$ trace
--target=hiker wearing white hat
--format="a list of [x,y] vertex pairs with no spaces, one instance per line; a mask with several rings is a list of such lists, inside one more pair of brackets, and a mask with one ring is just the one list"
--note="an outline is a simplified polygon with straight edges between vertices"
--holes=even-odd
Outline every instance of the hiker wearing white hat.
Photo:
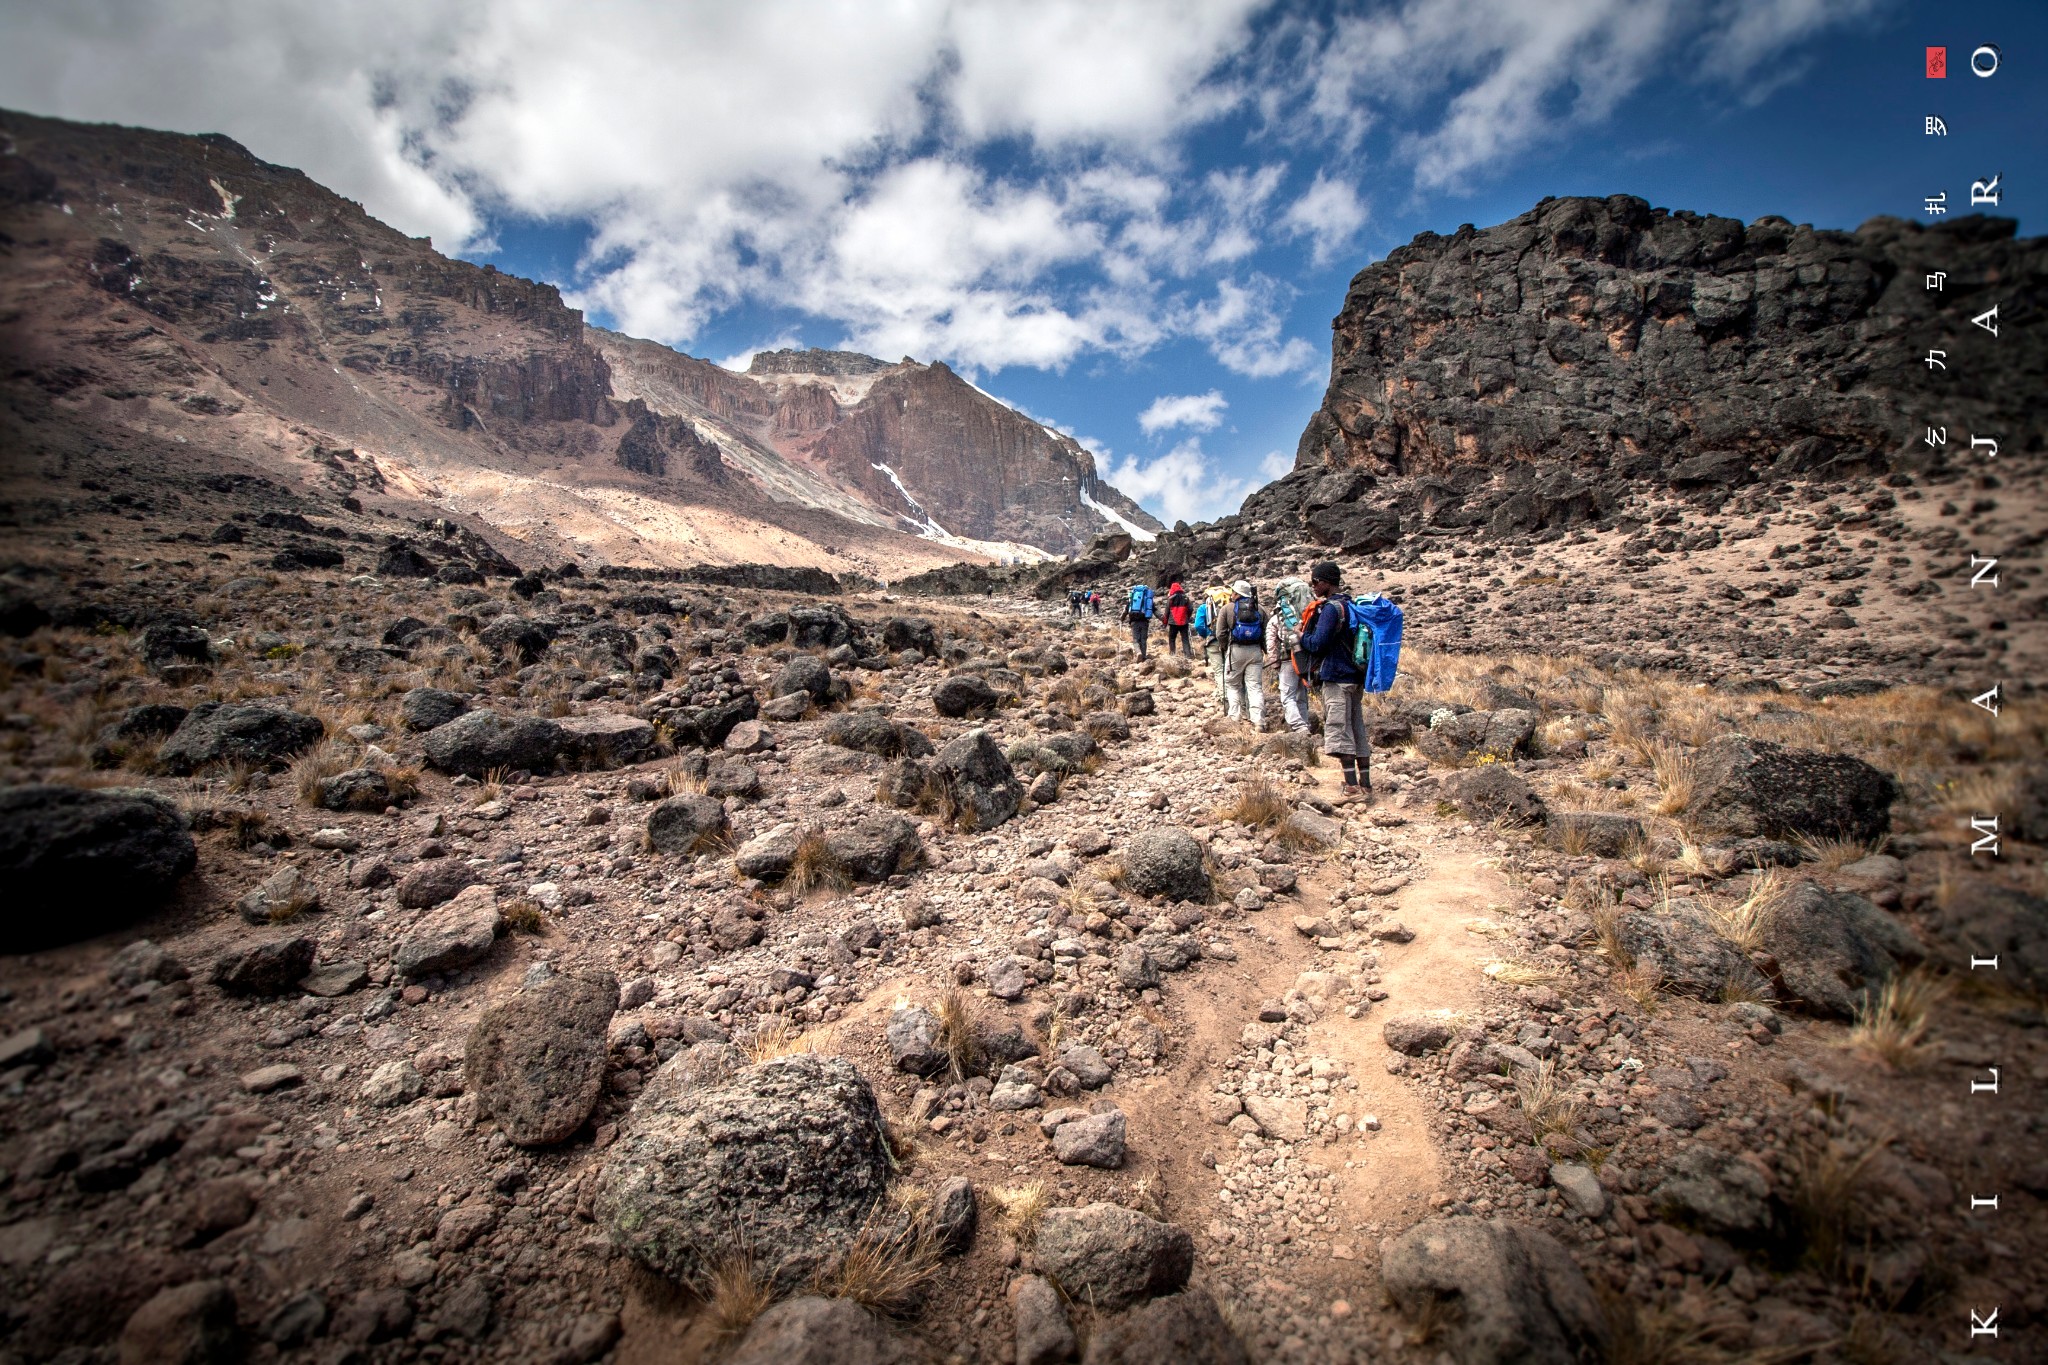
[[1240,579],[1230,584],[1231,600],[1221,613],[1217,635],[1227,649],[1225,672],[1225,712],[1231,719],[1248,719],[1254,731],[1264,729],[1264,697],[1265,615],[1258,605],[1255,589],[1249,581]]

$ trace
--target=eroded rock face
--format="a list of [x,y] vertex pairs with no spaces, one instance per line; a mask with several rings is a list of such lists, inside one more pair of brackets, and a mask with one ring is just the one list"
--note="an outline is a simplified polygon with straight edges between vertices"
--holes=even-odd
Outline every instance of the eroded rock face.
[[[715,1044],[691,1048],[660,1068],[638,1100],[626,1128],[605,1157],[598,1198],[600,1216],[617,1244],[651,1268],[680,1281],[699,1281],[722,1259],[747,1250],[762,1274],[783,1288],[795,1287],[846,1246],[883,1195],[889,1171],[879,1111],[868,1085],[849,1063],[803,1053],[721,1073]],[[725,1048],[725,1066],[740,1058]]]
[[557,974],[487,1008],[471,1031],[463,1057],[467,1092],[476,1096],[479,1114],[495,1120],[511,1142],[526,1146],[543,1146],[565,1141],[587,1120],[602,1088],[607,1054],[607,1027],[619,1003],[619,986],[611,973]]
[[1382,1277],[1387,1293],[1407,1316],[1418,1317],[1435,1303],[1445,1319],[1444,1342],[1461,1365],[1589,1365],[1605,1358],[1610,1331],[1590,1286],[1565,1248],[1545,1232],[1499,1220],[1456,1217],[1432,1219],[1382,1243]]

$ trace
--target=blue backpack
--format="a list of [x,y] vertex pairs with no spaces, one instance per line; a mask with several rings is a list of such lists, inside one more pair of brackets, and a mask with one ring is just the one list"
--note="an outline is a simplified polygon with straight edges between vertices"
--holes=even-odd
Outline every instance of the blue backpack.
[[1263,642],[1264,618],[1251,598],[1239,597],[1233,601],[1234,624],[1231,633],[1231,642],[1239,644],[1259,644]]
[[1195,637],[1207,640],[1214,634],[1210,624],[1211,606],[1205,601],[1197,605],[1192,621],[1192,630]]
[[1153,593],[1149,586],[1138,584],[1130,588],[1127,605],[1129,615],[1150,617],[1153,610]]
[[1347,623],[1352,631],[1352,660],[1364,677],[1363,691],[1371,693],[1389,691],[1395,680],[1403,628],[1403,614],[1398,606],[1382,594],[1363,601],[1352,599],[1349,604]]

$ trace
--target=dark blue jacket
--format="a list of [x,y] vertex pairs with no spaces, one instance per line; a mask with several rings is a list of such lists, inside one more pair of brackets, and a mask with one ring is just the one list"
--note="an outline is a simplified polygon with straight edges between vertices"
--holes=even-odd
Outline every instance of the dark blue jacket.
[[1325,683],[1363,684],[1363,673],[1351,660],[1352,632],[1348,622],[1349,596],[1339,593],[1322,600],[1300,642],[1301,651],[1314,660],[1318,680]]

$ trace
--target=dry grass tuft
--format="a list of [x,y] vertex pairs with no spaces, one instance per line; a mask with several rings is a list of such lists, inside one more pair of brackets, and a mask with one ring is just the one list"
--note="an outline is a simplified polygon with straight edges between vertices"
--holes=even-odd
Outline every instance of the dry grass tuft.
[[322,783],[355,765],[345,745],[330,740],[304,752],[289,767],[289,778],[300,800],[308,804],[319,804]]
[[991,1188],[988,1197],[997,1210],[1004,1228],[1020,1247],[1029,1247],[1033,1244],[1040,1219],[1048,1207],[1048,1193],[1042,1181],[1033,1181],[1017,1186]]
[[890,1316],[906,1316],[916,1311],[937,1276],[941,1258],[935,1230],[924,1219],[912,1219],[897,1227],[884,1227],[871,1215],[844,1254],[814,1281],[815,1291],[827,1297],[845,1299]]
[[775,1296],[771,1283],[762,1275],[751,1256],[740,1254],[725,1259],[715,1266],[700,1290],[715,1332],[721,1339],[733,1339],[743,1334],[772,1303]]
[[1483,969],[1485,975],[1505,986],[1514,987],[1557,986],[1566,979],[1565,974],[1538,965],[1510,960],[1499,960],[1487,964]]
[[1876,990],[1867,993],[1857,1011],[1845,1045],[1872,1055],[1894,1070],[1908,1070],[1924,1060],[1924,1041],[1933,1007],[1951,994],[1948,983],[1923,971],[1913,970],[1895,974]]
[[1660,1001],[1661,973],[1654,967],[1638,963],[1632,964],[1616,972],[1613,979],[1617,987],[1646,1015],[1655,1015]]
[[545,934],[549,926],[547,914],[539,903],[529,898],[521,897],[505,903],[501,908],[501,914],[507,926],[513,931],[533,935]]
[[847,868],[832,850],[823,831],[808,828],[799,839],[785,885],[800,896],[818,890],[841,892],[852,886],[852,878]]
[[1657,802],[1657,814],[1674,814],[1691,806],[1696,786],[1692,756],[1673,744],[1660,741],[1651,746],[1651,772],[1657,773],[1657,786],[1663,789],[1663,798]]
[[1801,836],[1797,842],[1809,859],[1818,867],[1821,876],[1831,876],[1845,866],[1881,852],[1888,842],[1888,838],[1883,837],[1871,842],[1843,839],[1821,838]]
[[1859,1217],[1858,1196],[1865,1168],[1886,1144],[1882,1139],[1859,1149],[1839,1141],[1812,1141],[1797,1149],[1788,1161],[1785,1195],[1797,1225],[1806,1261],[1827,1275],[1842,1275],[1853,1230]]
[[1732,906],[1723,907],[1707,906],[1707,916],[1721,936],[1742,952],[1749,953],[1759,949],[1787,889],[1780,869],[1773,867],[1755,874],[1743,900]]
[[1241,785],[1232,801],[1216,810],[1216,818],[1245,825],[1254,829],[1272,829],[1281,826],[1293,809],[1284,794],[1269,780],[1260,779]]
[[786,1015],[773,1015],[759,1020],[743,1048],[749,1064],[757,1064],[798,1053],[815,1051],[815,1044]]
[[955,1081],[963,1081],[978,1070],[981,1061],[977,1032],[978,1022],[972,998],[962,988],[952,987],[942,994],[935,1012],[940,1026],[940,1044],[946,1052]]
[[499,799],[504,795],[508,774],[506,769],[500,767],[488,770],[483,779],[471,794],[471,806],[479,806]]
[[1524,1068],[1513,1077],[1520,1105],[1538,1141],[1549,1147],[1569,1149],[1576,1146],[1575,1130],[1581,1102],[1561,1086],[1553,1061],[1542,1061],[1533,1070]]

